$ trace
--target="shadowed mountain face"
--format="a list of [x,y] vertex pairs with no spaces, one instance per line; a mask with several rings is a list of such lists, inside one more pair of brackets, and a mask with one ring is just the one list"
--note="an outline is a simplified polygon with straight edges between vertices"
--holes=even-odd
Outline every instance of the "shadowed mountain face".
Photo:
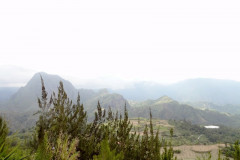
[[186,80],[181,82],[170,85],[162,85],[154,83],[143,82],[135,84],[132,88],[123,89],[119,90],[114,90],[114,92],[121,94],[128,99],[133,100],[139,100],[156,99],[161,96],[167,95],[181,102],[210,102],[218,105],[235,104],[240,104],[240,82],[228,80],[204,79],[192,79]]
[[37,108],[37,98],[42,96],[41,95],[41,81],[40,77],[41,75],[43,79],[45,84],[45,87],[47,91],[49,96],[53,91],[57,93],[57,88],[60,81],[62,81],[64,85],[66,91],[70,98],[73,98],[77,96],[77,91],[69,81],[67,81],[56,75],[51,75],[44,73],[36,73],[32,78],[26,85],[26,86],[20,88],[10,99],[7,104],[8,109],[10,109],[20,111],[36,110]]
[[121,109],[125,105],[125,101],[127,103],[127,107],[129,107],[129,104],[127,102],[121,95],[117,94],[111,94],[106,90],[101,90],[98,92],[92,91],[94,90],[80,89],[78,90],[74,88],[74,87],[69,81],[65,80],[59,76],[55,75],[52,75],[44,73],[36,73],[32,78],[27,84],[26,86],[20,88],[9,100],[6,104],[6,105],[5,109],[9,110],[20,111],[24,111],[24,112],[32,110],[36,110],[38,109],[37,98],[42,96],[41,95],[41,82],[40,75],[43,78],[46,90],[49,98],[53,91],[54,92],[57,93],[58,86],[60,81],[62,81],[64,86],[64,88],[69,98],[75,102],[79,91],[81,99],[81,101],[84,105],[85,109],[88,111],[92,111],[96,108],[98,100],[101,103],[103,108],[107,108],[110,106],[115,110]]

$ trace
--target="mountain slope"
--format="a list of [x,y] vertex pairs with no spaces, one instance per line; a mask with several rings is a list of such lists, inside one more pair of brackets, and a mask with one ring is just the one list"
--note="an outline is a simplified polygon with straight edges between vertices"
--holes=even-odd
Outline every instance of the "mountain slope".
[[193,122],[191,123],[206,125],[222,125],[235,126],[233,127],[240,126],[238,118],[217,112],[217,111],[206,110],[202,110],[194,108],[188,105],[178,103],[177,101],[172,100],[170,101],[166,96],[157,100],[150,100],[146,101],[141,104],[137,104],[133,105],[129,115],[132,117],[145,117],[145,118],[149,117],[149,113],[150,109],[154,118],[157,118],[167,120],[185,120]]
[[194,108],[207,109],[216,110],[222,112],[232,114],[240,114],[240,104],[236,105],[231,104],[221,105],[217,105],[213,103],[209,102],[188,102],[185,104],[189,104],[191,106],[196,107]]
[[96,108],[98,101],[100,101],[103,108],[107,108],[110,106],[115,110],[121,110],[124,106],[126,102],[128,108],[130,106],[129,105],[127,101],[120,95],[119,94],[109,93],[106,89],[96,92],[92,90],[85,89],[81,89],[77,90],[69,81],[65,80],[59,76],[57,75],[52,75],[45,73],[36,73],[32,78],[27,84],[26,86],[20,88],[9,100],[6,104],[5,110],[11,110],[24,112],[38,109],[37,98],[42,96],[41,95],[41,82],[40,75],[43,78],[46,90],[48,93],[48,98],[53,92],[57,93],[59,82],[62,81],[64,86],[64,88],[68,96],[71,100],[76,101],[76,99],[79,92],[81,100],[81,103],[85,104],[84,105],[85,109],[89,112],[93,112]]
[[70,98],[78,97],[77,96],[77,91],[69,81],[67,81],[56,75],[51,75],[44,73],[36,73],[32,78],[27,84],[26,86],[22,87],[12,96],[7,104],[8,109],[12,109],[20,111],[25,110],[25,111],[35,109],[37,109],[37,98],[42,96],[41,95],[41,81],[40,77],[41,75],[43,79],[45,84],[45,87],[50,96],[53,91],[57,93],[57,88],[59,84],[60,81],[62,81],[64,85],[65,90]]
[[48,98],[53,92],[57,93],[57,89],[60,81],[62,81],[66,92],[69,98],[73,100],[73,103],[76,99],[79,92],[81,101],[84,105],[84,109],[88,112],[88,116],[89,120],[92,120],[94,116],[94,111],[96,111],[98,100],[104,109],[111,107],[113,111],[119,111],[123,110],[125,103],[128,109],[130,106],[123,96],[115,93],[110,93],[105,89],[97,91],[92,90],[88,89],[75,89],[73,85],[68,81],[65,80],[59,76],[55,75],[51,75],[46,73],[36,73],[31,79],[25,86],[20,88],[15,94],[13,94],[0,110],[0,115],[3,115],[4,117],[8,117],[7,119],[12,130],[20,130],[24,128],[30,128],[34,125],[36,120],[38,119],[37,115],[33,115],[36,111],[38,109],[37,98],[41,96],[41,82],[40,75],[43,78],[46,90],[48,93]]
[[6,102],[7,101],[8,101],[13,94],[16,93],[19,88],[17,87],[0,87],[0,108],[3,107]]
[[97,95],[91,99],[85,102],[85,103],[83,102],[84,105],[90,113],[94,113],[96,111],[96,107],[98,102],[99,101],[102,108],[107,109],[105,110],[109,109],[110,106],[112,110],[112,111],[116,112],[116,111],[120,112],[124,111],[124,109],[125,103],[128,110],[130,107],[130,106],[127,100],[124,99],[124,97],[118,94],[112,93],[113,94],[109,94],[109,92],[105,90],[106,91],[99,91]]

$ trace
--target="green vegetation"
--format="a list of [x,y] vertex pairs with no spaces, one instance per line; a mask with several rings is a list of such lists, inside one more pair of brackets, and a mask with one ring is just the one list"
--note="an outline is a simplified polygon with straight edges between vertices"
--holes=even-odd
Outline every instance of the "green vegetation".
[[[96,108],[98,101],[103,109],[108,110],[110,105],[113,112],[119,111],[123,114],[125,102],[129,113],[129,118],[140,117],[149,118],[149,107],[152,110],[153,118],[169,120],[170,119],[191,121],[194,124],[205,124],[222,125],[239,128],[240,126],[240,116],[225,114],[216,111],[204,109],[206,110],[197,109],[188,105],[182,104],[166,96],[159,98],[158,97],[164,94],[158,94],[157,99],[155,100],[149,100],[141,102],[130,102],[130,106],[125,98],[121,95],[113,93],[109,93],[106,88],[98,91],[83,89],[78,90],[69,82],[56,75],[51,75],[44,73],[37,73],[32,78],[27,84],[27,85],[21,88],[11,97],[9,97],[8,101],[3,105],[0,104],[1,110],[0,114],[7,118],[8,123],[10,130],[14,132],[28,129],[34,127],[35,123],[38,119],[38,115],[33,115],[38,109],[37,97],[41,97],[41,83],[39,75],[42,75],[45,81],[45,85],[47,86],[46,91],[50,93],[53,91],[57,94],[58,90],[57,85],[60,80],[64,85],[64,89],[70,99],[76,102],[78,93],[79,92],[81,96],[81,102],[84,106],[84,110],[88,112],[88,121],[92,122],[95,117],[94,115],[97,110]],[[138,94],[150,94],[157,90],[150,88],[147,92],[139,91]],[[179,89],[178,92],[182,95],[183,90]],[[206,108],[213,108],[205,103],[203,105],[207,105]],[[51,94],[49,94],[47,98],[50,98]],[[135,93],[130,95],[134,97]],[[191,95],[196,93],[191,92]],[[188,100],[182,99],[186,102]],[[0,98],[3,96],[1,93]],[[227,108],[232,108],[228,106]],[[166,93],[165,94],[170,95]]]
[[0,117],[0,159],[3,160],[11,160],[9,159],[21,160],[27,157],[22,155],[22,153],[24,152],[21,148],[14,146],[16,147],[11,146],[8,140],[7,139],[8,130],[6,122],[4,121],[2,117]]
[[[231,135],[224,137],[224,135],[239,133],[226,128],[217,132],[210,132],[202,127],[197,126],[185,121],[177,122],[172,120],[170,124],[154,119],[150,110],[150,119],[139,118],[135,119],[129,119],[127,105],[125,105],[123,114],[118,112],[114,113],[111,108],[107,111],[101,107],[99,102],[92,122],[87,122],[87,113],[80,101],[80,95],[77,96],[76,104],[71,101],[66,93],[62,82],[60,82],[57,94],[53,92],[49,99],[42,79],[41,78],[42,88],[42,96],[38,100],[39,111],[35,114],[39,115],[35,129],[27,131],[23,130],[19,133],[8,135],[8,128],[6,122],[0,117],[0,159],[4,159],[17,160],[21,159],[32,160],[73,160],[81,159],[108,160],[131,160],[135,159],[140,160],[169,160],[178,159],[174,156],[174,152],[180,154],[181,150],[173,150],[172,143],[177,144],[179,133],[184,134],[189,137],[191,133],[196,135],[203,134],[211,142],[217,142],[222,138],[229,142],[233,142],[237,136],[230,139]],[[238,142],[233,146],[233,152],[229,152],[232,157],[236,160],[240,158],[240,148]],[[211,153],[207,156],[200,157],[199,159],[211,159]],[[30,132],[32,133],[31,140],[26,139]],[[162,99],[169,104],[169,99]],[[221,159],[221,153],[218,158]],[[167,137],[165,140],[163,136]],[[223,149],[223,153],[226,154]]]
[[[171,140],[171,141],[174,146],[185,145],[196,145],[200,144],[207,145],[219,143],[229,143],[233,144],[236,141],[240,139],[240,129],[232,128],[224,126],[220,126],[220,128],[218,129],[206,129],[204,126],[193,124],[190,122],[185,120],[181,121],[171,120],[161,120],[154,118],[153,117],[152,121],[154,132],[155,134],[159,128],[159,134],[165,138],[167,140]],[[149,124],[150,122],[149,120],[145,118],[140,117],[138,118],[130,118],[130,120],[133,125],[133,127],[138,133],[143,134],[145,124]],[[172,137],[170,132],[170,131],[172,132]]]
[[218,129],[208,129],[204,128],[204,126],[195,125],[188,121],[178,121],[170,120],[169,123],[174,126],[175,126],[175,130],[173,143],[177,145],[186,144],[206,144],[225,143],[232,143],[232,144],[236,141],[240,139],[240,130],[238,129],[231,128],[224,126],[220,126],[220,128]]
[[96,155],[92,158],[95,160],[124,160],[124,156],[122,152],[118,154],[114,153],[116,152],[115,150],[111,151],[110,152],[110,148],[107,138],[105,141],[104,139],[101,143],[101,150],[99,155]]
[[76,147],[78,143],[78,141],[77,139],[73,139],[70,143],[68,136],[64,136],[61,132],[57,140],[56,146],[49,143],[49,140],[48,135],[46,132],[44,136],[43,142],[39,144],[38,148],[36,153],[35,160],[53,160],[51,159],[58,160],[77,160],[77,159],[79,156],[79,152],[76,151]]
[[[101,150],[104,150],[103,146],[110,152],[107,156],[119,158],[123,155],[125,160],[140,159],[138,160],[153,159],[159,160],[164,159],[168,160],[173,159],[173,151],[171,144],[159,139],[159,132],[153,133],[152,116],[150,113],[150,124],[145,126],[143,135],[137,134],[136,132],[132,133],[132,125],[128,118],[128,113],[125,105],[124,115],[118,113],[114,114],[111,109],[107,112],[101,108],[100,103],[98,103],[97,110],[94,121],[90,123],[87,122],[87,115],[81,103],[80,105],[80,96],[78,96],[76,105],[68,97],[63,87],[63,83],[61,81],[58,90],[58,96],[54,93],[48,101],[47,97],[47,93],[45,89],[43,79],[42,82],[42,98],[38,100],[40,110],[38,111],[39,119],[37,122],[36,131],[30,144],[34,152],[38,152],[36,158],[55,159],[60,153],[53,154],[49,148],[59,148],[58,138],[60,134],[67,135],[70,142],[75,144],[73,139],[77,139],[78,143],[76,146],[76,153],[78,153],[78,159],[93,159],[93,157],[98,159],[104,156]],[[67,148],[72,148],[71,145],[63,145]],[[106,147],[106,139],[110,148]],[[72,155],[76,155],[73,150]],[[160,152],[162,147],[162,153]]]
[[231,116],[216,111],[210,110],[203,110],[191,107],[191,106],[185,104],[181,104],[176,101],[172,100],[165,96],[156,100],[148,100],[143,102],[135,103],[131,103],[132,107],[129,113],[130,117],[142,117],[147,118],[148,116],[148,111],[150,107],[151,109],[153,114],[153,118],[168,120],[184,120],[190,121],[195,124],[207,124],[222,125],[234,127],[239,128],[240,120],[237,116]]

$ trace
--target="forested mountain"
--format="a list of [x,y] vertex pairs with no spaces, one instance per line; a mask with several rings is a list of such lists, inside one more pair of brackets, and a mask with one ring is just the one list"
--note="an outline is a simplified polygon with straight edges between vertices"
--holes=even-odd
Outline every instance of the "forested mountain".
[[162,85],[157,83],[143,82],[136,83],[130,88],[122,89],[113,91],[121,94],[128,99],[133,100],[141,100],[141,101],[149,99],[157,99],[158,97],[166,95],[178,101],[183,102],[208,102],[213,103],[217,105],[236,104],[240,104],[240,82],[230,80],[208,79],[201,78],[197,79],[191,79],[168,85]]
[[239,127],[240,121],[238,116],[233,116],[222,113],[216,111],[208,110],[209,109],[204,110],[198,109],[191,106],[185,104],[181,104],[174,100],[166,96],[165,96],[155,100],[149,100],[137,103],[131,102],[132,108],[130,111],[130,116],[133,117],[142,117],[147,118],[148,116],[149,110],[151,109],[153,117],[155,118],[167,120],[184,120],[191,121],[192,123],[204,125],[225,125],[235,127]]

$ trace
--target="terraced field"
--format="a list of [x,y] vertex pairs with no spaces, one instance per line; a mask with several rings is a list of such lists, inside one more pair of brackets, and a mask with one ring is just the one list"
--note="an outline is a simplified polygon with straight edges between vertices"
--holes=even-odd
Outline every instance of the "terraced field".
[[[211,154],[211,159],[217,159],[219,149],[223,148],[225,144],[202,144],[198,141],[196,140],[200,138],[203,139],[206,137],[199,135],[192,135],[187,138],[182,136],[181,135],[180,131],[175,128],[175,126],[169,124],[167,120],[152,119],[154,131],[155,133],[159,128],[160,134],[160,136],[164,137],[165,139],[170,140],[170,134],[169,132],[172,127],[174,131],[174,136],[172,139],[173,148],[176,152],[177,151],[181,153],[175,153],[175,155],[178,159],[187,160],[194,160],[198,157],[202,159],[205,157],[206,159],[209,155],[210,152]],[[130,120],[133,125],[133,128],[142,135],[146,124],[149,125],[150,123],[148,119],[142,118],[132,118]],[[182,143],[185,143],[185,145],[180,145],[178,144],[183,144]],[[180,140],[182,142],[180,143],[179,142]]]
[[218,155],[218,152],[220,148],[224,147],[224,144],[217,144],[213,145],[185,145],[172,147],[175,149],[173,150],[179,150],[182,152],[178,154],[175,154],[175,157],[176,155],[178,159],[183,160],[195,160],[197,156],[198,157],[202,158],[203,157],[208,157],[210,152],[211,154],[211,159],[217,159]]

